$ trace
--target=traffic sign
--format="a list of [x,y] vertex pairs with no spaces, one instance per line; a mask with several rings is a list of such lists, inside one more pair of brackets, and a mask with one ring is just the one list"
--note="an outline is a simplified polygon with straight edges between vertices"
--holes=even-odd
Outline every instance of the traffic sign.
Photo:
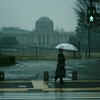
[[92,22],[94,21],[94,17],[92,16],[90,16],[89,21]]
[[95,23],[96,17],[96,11],[95,7],[88,7],[87,12],[87,22],[90,23]]

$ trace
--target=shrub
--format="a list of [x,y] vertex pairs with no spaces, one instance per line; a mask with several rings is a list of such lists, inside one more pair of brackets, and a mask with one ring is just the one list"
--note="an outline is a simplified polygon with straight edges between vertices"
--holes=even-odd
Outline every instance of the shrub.
[[0,66],[4,66],[8,65],[15,64],[15,57],[13,56],[7,55],[3,55],[1,56],[0,57]]

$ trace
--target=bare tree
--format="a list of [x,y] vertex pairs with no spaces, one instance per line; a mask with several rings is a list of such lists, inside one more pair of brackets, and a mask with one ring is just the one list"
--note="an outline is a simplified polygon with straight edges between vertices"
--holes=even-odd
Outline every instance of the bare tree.
[[[89,46],[88,48],[90,48],[90,40],[92,44],[91,48],[92,46],[92,51],[94,49],[95,51],[96,46],[95,48],[95,44],[99,43],[100,37],[100,26],[99,22],[100,18],[100,10],[99,12],[100,8],[100,3],[95,1],[96,0],[76,0],[76,1],[75,5],[74,10],[76,17],[78,27],[81,27],[81,33],[80,31],[79,33],[80,29],[77,29],[76,27],[77,35],[76,37],[80,39],[81,40],[83,40],[81,44],[85,44],[83,43],[87,44],[88,42]],[[91,6],[95,7],[97,12],[96,15],[96,22],[91,24],[87,23],[87,8],[90,7]],[[88,31],[88,34],[84,34],[83,33],[83,32],[87,33]],[[90,36],[90,32],[91,34],[91,39]],[[96,51],[98,49],[97,47]],[[86,31],[87,29],[87,32],[85,32]],[[87,36],[87,35],[88,35],[88,39]],[[91,27],[91,31],[90,29]],[[82,31],[83,29],[84,31]],[[94,46],[93,44],[94,42]],[[84,38],[86,39],[83,39]]]
[[78,24],[83,23],[85,23],[87,20],[87,7],[88,7],[90,2],[88,1],[90,0],[76,0],[76,4],[74,8],[74,11],[76,15],[76,19]]
[[[89,6],[91,6],[91,0],[76,0],[75,7],[73,7],[76,16],[77,24],[84,24],[85,23],[86,24],[87,23],[87,9]],[[97,12],[99,12],[99,10],[100,10],[99,7],[100,7],[100,3],[97,2],[92,2],[92,6],[94,6],[96,8]],[[95,0],[92,0],[95,1]],[[99,10],[98,10],[99,9]]]

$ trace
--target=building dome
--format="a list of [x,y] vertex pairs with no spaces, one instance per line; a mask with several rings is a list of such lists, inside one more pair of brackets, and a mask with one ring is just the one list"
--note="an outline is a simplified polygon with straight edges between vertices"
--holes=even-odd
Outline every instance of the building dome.
[[43,16],[45,17],[41,17],[36,21],[35,26],[36,27],[35,30],[38,31],[54,31],[53,28],[53,22],[50,18]]
[[51,19],[45,16],[40,18],[36,21],[44,21],[42,22],[47,21],[53,21]]

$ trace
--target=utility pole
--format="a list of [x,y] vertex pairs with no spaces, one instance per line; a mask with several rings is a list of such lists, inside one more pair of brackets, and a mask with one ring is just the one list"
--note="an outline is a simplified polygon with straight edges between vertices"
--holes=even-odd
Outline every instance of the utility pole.
[[90,51],[90,28],[92,27],[92,23],[95,23],[96,19],[96,10],[94,6],[93,8],[93,0],[90,0],[90,5],[87,9],[87,21],[90,25],[90,27],[87,27],[88,31],[88,48],[89,56],[89,60],[91,58]]
[[88,27],[88,46],[89,50],[88,48],[89,52],[89,60],[91,58],[90,51],[90,27]]

